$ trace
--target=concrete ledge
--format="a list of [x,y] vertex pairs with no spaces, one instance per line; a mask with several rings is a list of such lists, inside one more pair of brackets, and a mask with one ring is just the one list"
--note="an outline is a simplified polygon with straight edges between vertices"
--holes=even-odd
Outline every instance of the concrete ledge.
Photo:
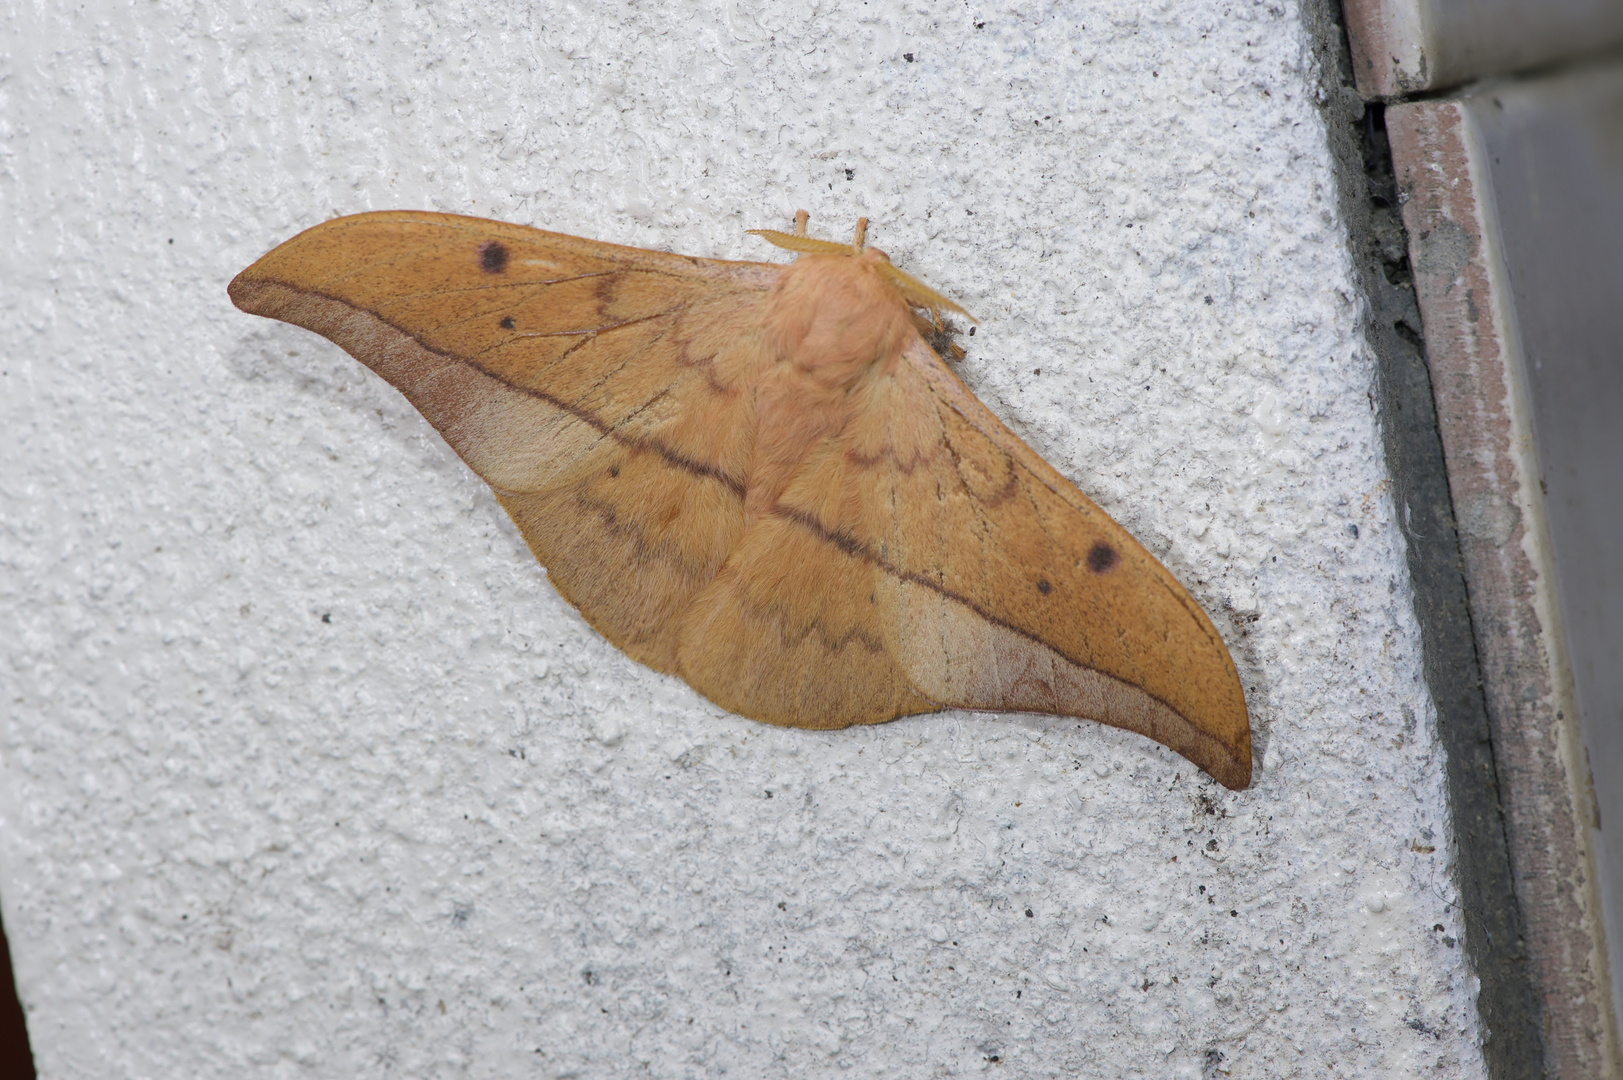
[[1623,6],[1612,0],[1364,0],[1345,0],[1343,6],[1358,89],[1366,98],[1386,99],[1459,85],[1477,78],[1527,69],[1561,59],[1584,55],[1623,43]]
[[1595,869],[1596,820],[1553,567],[1553,556],[1534,445],[1534,410],[1514,279],[1508,269],[1496,185],[1529,163],[1528,148],[1492,116],[1504,111],[1503,92],[1485,91],[1462,98],[1392,106],[1386,113],[1448,470],[1504,803],[1512,864],[1526,924],[1529,959],[1542,990],[1548,1066],[1556,1077],[1619,1076],[1616,1016],[1612,1010],[1601,902]]

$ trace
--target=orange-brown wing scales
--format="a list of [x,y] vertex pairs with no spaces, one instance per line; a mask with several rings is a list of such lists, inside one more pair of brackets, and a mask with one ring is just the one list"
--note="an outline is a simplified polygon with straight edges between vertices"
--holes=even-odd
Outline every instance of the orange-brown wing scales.
[[499,223],[434,214],[386,213],[340,219],[302,234],[267,255],[232,282],[231,297],[245,310],[293,322],[329,337],[400,389],[496,493],[555,584],[605,636],[643,663],[674,671],[678,618],[736,547],[753,429],[751,386],[761,364],[758,310],[773,268],[712,263],[597,244]]
[[918,695],[941,706],[1044,712],[1087,717],[1146,734],[1187,757],[1229,786],[1245,787],[1250,773],[1249,730],[1237,676],[1214,627],[1171,575],[1115,523],[1008,432],[920,342],[891,373],[877,372],[856,392],[865,398],[840,436],[815,450],[780,500],[778,517],[875,567],[876,612],[885,647]]
[[735,493],[715,481],[686,474],[646,451],[606,441],[581,462],[575,481],[539,493],[497,494],[559,592],[578,607],[594,628],[636,660],[667,672],[677,672],[678,622],[696,594],[713,580],[743,532],[742,506]]
[[754,522],[721,573],[698,595],[682,620],[679,671],[692,686],[723,707],[774,724],[812,728],[835,728],[857,723],[874,723],[939,707],[917,693],[888,651],[878,617],[871,562],[793,522],[768,517]]

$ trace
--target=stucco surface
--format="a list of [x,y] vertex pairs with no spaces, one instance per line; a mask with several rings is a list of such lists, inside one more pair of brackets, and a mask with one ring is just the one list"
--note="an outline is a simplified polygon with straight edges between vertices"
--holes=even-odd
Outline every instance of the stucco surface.
[[[42,1076],[951,1075],[1481,1076],[1471,979],[1458,950],[1441,769],[1358,317],[1306,39],[1293,4],[1122,2],[1057,6],[521,5],[6,5],[0,50],[0,200],[5,212],[0,379],[0,896]],[[323,340],[234,311],[224,283],[272,244],[333,214],[395,207],[443,208],[691,254],[771,258],[744,229],[784,226],[797,206],[834,237],[866,213],[872,242],[981,318],[959,370],[990,407],[1160,557],[1215,617],[1246,683],[1260,753],[1253,789],[1230,794],[1154,743],[1087,723],[947,713],[842,733],[784,732],[737,718],[616,653],[555,594],[490,495],[398,395]]]

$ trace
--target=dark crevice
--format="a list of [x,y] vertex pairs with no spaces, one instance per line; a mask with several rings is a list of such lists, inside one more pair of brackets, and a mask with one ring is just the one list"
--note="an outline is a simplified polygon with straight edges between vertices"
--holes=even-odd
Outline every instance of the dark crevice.
[[1393,324],[1393,331],[1401,340],[1418,354],[1423,354],[1424,345],[1419,331],[1410,325],[1407,321],[1401,319]]
[[0,1075],[25,1080],[34,1080],[36,1073],[23,1011],[16,990],[9,949],[3,925],[0,925],[0,990]]
[[1338,197],[1360,288],[1368,303],[1366,337],[1378,361],[1375,400],[1398,524],[1404,531],[1414,607],[1421,633],[1425,681],[1436,708],[1439,735],[1446,755],[1445,769],[1456,858],[1452,873],[1461,900],[1465,956],[1480,981],[1477,1005],[1483,1027],[1485,1064],[1492,1080],[1524,1080],[1546,1076],[1540,1006],[1523,940],[1523,919],[1514,887],[1490,730],[1444,458],[1382,105],[1363,102],[1353,87],[1347,42],[1338,0],[1315,0],[1304,13],[1319,61],[1322,105],[1338,179]]

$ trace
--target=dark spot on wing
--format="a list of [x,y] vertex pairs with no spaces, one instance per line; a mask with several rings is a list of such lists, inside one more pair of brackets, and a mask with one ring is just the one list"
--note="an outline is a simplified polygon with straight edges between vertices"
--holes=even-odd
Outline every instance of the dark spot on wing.
[[501,328],[509,330],[514,329],[515,324],[512,316],[502,318],[499,324]]
[[487,241],[479,247],[480,264],[485,273],[498,274],[504,272],[508,259],[508,251],[501,243],[494,241]]
[[616,478],[620,475],[620,466],[617,464],[610,466],[609,473],[611,477]]
[[1037,587],[1040,593],[1047,595],[1051,590],[1051,585],[1046,579],[1042,579],[1037,582]]
[[1087,564],[1094,573],[1103,573],[1114,567],[1119,560],[1119,555],[1116,550],[1107,543],[1101,541],[1094,544],[1087,555]]

